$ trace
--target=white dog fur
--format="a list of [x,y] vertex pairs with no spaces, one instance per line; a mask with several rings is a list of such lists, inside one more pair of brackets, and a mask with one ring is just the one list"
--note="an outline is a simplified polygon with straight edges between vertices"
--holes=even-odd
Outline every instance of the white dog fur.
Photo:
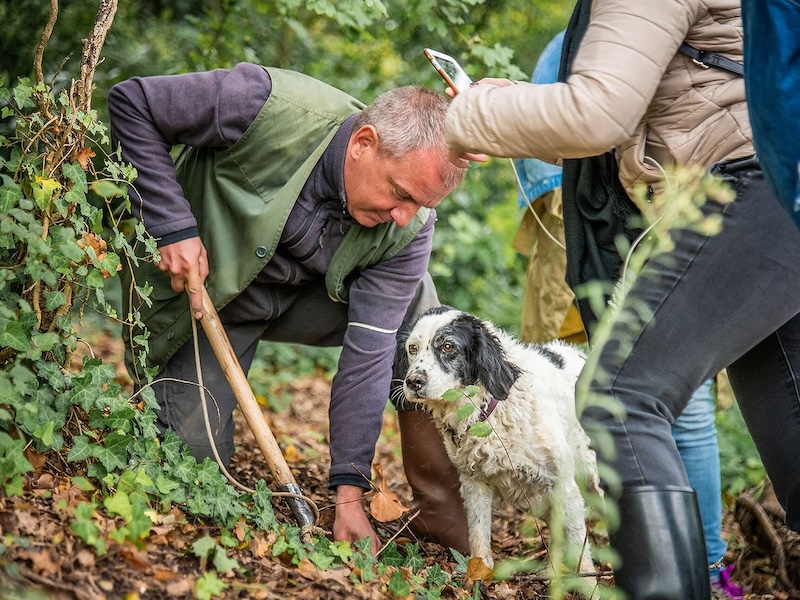
[[[554,500],[563,508],[566,536],[573,549],[583,548],[579,566],[582,572],[594,572],[586,531],[584,501],[575,477],[584,478],[588,487],[601,495],[594,452],[575,414],[574,390],[577,379],[586,359],[578,348],[556,341],[542,345],[523,344],[493,325],[470,314],[447,307],[439,307],[426,312],[411,328],[398,335],[393,394],[402,393],[408,401],[420,403],[429,411],[442,435],[448,454],[460,474],[461,490],[467,515],[471,555],[482,559],[487,566],[492,567],[491,532],[494,497],[527,510],[532,508],[540,515]],[[442,396],[450,389],[463,389],[469,385],[478,385],[479,391],[474,396],[456,401],[443,401]],[[485,420],[493,429],[487,437],[476,437],[467,430],[487,413],[493,397],[495,406]],[[476,408],[467,418],[457,419],[458,408],[466,402],[472,402]]]

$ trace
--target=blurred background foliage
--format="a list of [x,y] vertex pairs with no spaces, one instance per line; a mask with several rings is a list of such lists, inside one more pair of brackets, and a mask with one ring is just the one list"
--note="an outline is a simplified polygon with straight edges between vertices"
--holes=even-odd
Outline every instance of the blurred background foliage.
[[[228,67],[246,61],[298,70],[326,81],[368,103],[385,90],[401,85],[418,84],[445,91],[442,83],[421,52],[426,45],[454,55],[473,78],[493,75],[527,80],[537,57],[550,38],[566,25],[573,4],[555,0],[285,0],[128,0],[121,2],[102,54],[104,61],[96,72],[93,106],[107,123],[105,97],[111,85],[129,77]],[[431,268],[444,303],[468,310],[517,332],[525,262],[510,246],[519,218],[513,174],[507,160],[494,160],[483,166],[474,166],[464,185],[441,205]],[[0,1],[0,74],[11,86],[19,76],[31,76],[35,50],[50,10],[47,0]],[[58,20],[44,57],[45,80],[64,85],[77,76],[79,55],[82,36],[91,29],[98,3],[81,0],[61,0]]]
[[[471,77],[496,76],[527,80],[538,56],[551,37],[566,26],[574,3],[561,0],[127,0],[121,2],[102,54],[104,61],[96,71],[93,106],[107,123],[105,100],[108,89],[115,83],[130,77],[229,67],[242,60],[294,69],[325,80],[367,103],[386,90],[399,85],[419,84],[444,91],[443,85],[422,54],[423,47],[433,47],[456,57]],[[518,331],[526,262],[510,246],[521,216],[517,207],[515,183],[509,160],[493,159],[484,165],[473,167],[465,183],[440,205],[431,267],[442,302],[488,318],[514,333]],[[19,77],[30,77],[36,49],[50,10],[48,0],[0,0],[0,75],[11,88]],[[281,386],[298,374],[333,375],[339,352],[333,348],[315,349],[293,345],[261,345],[250,377],[254,389],[275,410],[288,402]],[[58,21],[44,56],[45,80],[65,86],[78,75],[81,38],[92,28],[98,3],[85,0],[60,0]],[[737,409],[721,410],[717,420],[723,464],[723,488],[731,495],[763,479],[763,469]],[[8,132],[9,122],[0,122],[0,135]]]

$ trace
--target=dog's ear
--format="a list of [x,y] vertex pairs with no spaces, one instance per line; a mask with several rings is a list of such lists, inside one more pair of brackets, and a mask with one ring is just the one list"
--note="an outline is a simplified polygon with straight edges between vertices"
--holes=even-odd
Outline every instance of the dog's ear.
[[506,352],[496,335],[489,330],[484,322],[470,314],[474,335],[472,349],[471,366],[475,380],[480,381],[491,395],[498,400],[505,400],[508,396],[511,388],[521,372],[519,368],[508,360]]
[[401,394],[402,392],[403,383],[410,365],[405,347],[412,328],[412,324],[405,324],[398,332],[396,338],[396,344],[393,365],[393,371],[391,389],[392,398],[399,388]]

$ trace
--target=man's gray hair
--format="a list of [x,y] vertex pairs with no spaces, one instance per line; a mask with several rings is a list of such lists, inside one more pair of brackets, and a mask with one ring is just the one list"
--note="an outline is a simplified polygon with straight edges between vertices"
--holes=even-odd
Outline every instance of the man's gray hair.
[[380,95],[358,115],[355,125],[356,130],[365,125],[372,125],[379,134],[378,154],[397,159],[416,149],[431,148],[440,152],[442,157],[440,172],[443,182],[449,187],[457,187],[463,180],[467,170],[454,165],[447,159],[449,148],[445,140],[444,123],[449,101],[445,96],[419,86],[408,86],[393,89]]

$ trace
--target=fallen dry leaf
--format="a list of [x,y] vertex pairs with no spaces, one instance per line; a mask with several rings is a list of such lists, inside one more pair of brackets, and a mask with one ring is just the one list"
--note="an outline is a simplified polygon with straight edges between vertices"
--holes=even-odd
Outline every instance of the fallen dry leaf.
[[491,583],[493,576],[493,570],[486,566],[482,559],[479,557],[471,557],[468,563],[466,577],[469,586],[471,582],[482,581],[487,584]]
[[95,152],[87,147],[82,148],[82,149],[75,153],[74,158],[81,166],[83,170],[87,170],[90,159],[96,156]]
[[377,483],[377,492],[370,502],[370,512],[375,519],[381,522],[388,522],[396,520],[405,512],[409,510],[400,501],[396,493],[390,490],[382,471],[381,467],[377,462],[374,466]]
[[61,570],[61,561],[54,561],[52,556],[49,550],[31,550],[23,551],[19,553],[20,557],[25,558],[31,561],[33,569],[36,573],[48,576],[56,575]]

